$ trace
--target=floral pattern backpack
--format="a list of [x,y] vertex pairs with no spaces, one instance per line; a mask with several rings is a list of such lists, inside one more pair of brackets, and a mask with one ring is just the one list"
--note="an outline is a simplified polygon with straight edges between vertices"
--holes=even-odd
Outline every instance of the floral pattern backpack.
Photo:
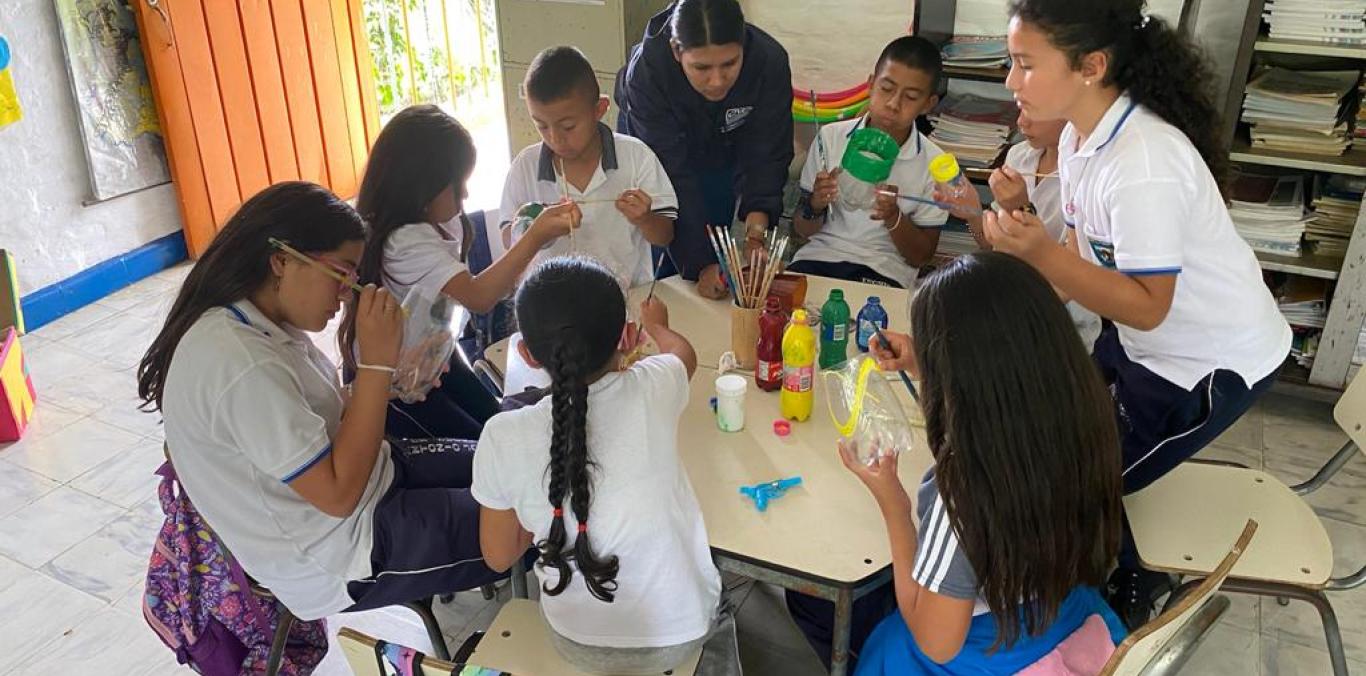
[[[149,562],[143,605],[144,618],[167,646],[176,652],[178,661],[207,676],[232,676],[264,673],[279,616],[276,604],[253,593],[244,570],[221,543],[191,503],[168,460],[156,473],[162,478],[158,491],[165,520],[160,529]],[[293,621],[278,673],[289,676],[300,676],[311,673],[328,649],[325,621]]]

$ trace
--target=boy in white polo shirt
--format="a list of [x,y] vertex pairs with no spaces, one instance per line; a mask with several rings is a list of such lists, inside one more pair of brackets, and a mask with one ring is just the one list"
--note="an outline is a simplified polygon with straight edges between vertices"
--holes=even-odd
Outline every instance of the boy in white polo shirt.
[[672,185],[654,153],[640,140],[616,133],[600,121],[610,102],[601,92],[591,65],[580,51],[570,46],[547,48],[534,58],[524,82],[528,110],[543,141],[524,149],[514,160],[506,178],[501,206],[506,243],[518,237],[509,224],[525,203],[553,204],[567,199],[581,205],[582,225],[572,236],[543,249],[532,266],[550,257],[578,253],[596,258],[632,287],[652,280],[651,246],[663,247],[671,243],[678,204]]
[[928,162],[943,151],[914,128],[916,119],[938,104],[937,90],[942,68],[938,48],[923,38],[908,36],[891,41],[882,51],[870,81],[870,103],[865,117],[825,125],[808,153],[801,179],[802,196],[793,222],[797,232],[810,240],[795,255],[791,271],[911,289],[919,268],[928,262],[937,248],[940,229],[948,219],[948,212],[933,206],[915,202],[906,212],[896,197],[880,193],[872,210],[851,210],[838,199],[837,166],[854,131],[866,125],[889,133],[902,147],[883,190],[928,198],[933,196],[934,182],[928,171]]

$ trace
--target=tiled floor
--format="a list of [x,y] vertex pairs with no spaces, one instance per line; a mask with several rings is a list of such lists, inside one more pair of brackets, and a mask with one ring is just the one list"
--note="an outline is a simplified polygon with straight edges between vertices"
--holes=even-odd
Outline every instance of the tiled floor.
[[[134,368],[188,269],[182,266],[153,277],[22,338],[40,401],[37,414],[23,441],[0,449],[0,674],[43,674],[58,670],[118,674],[168,674],[182,670],[140,618],[141,579],[160,514],[152,473],[160,459],[160,430],[154,416],[136,412]],[[1233,607],[1197,652],[1186,673],[1238,676],[1330,673],[1317,615],[1304,603],[1281,607],[1272,600],[1233,596]],[[1344,441],[1326,406],[1271,394],[1204,454],[1263,468],[1291,483],[1305,479]],[[742,603],[739,619],[742,657],[747,674],[817,675],[821,667],[784,611],[780,591],[739,580],[728,580]],[[1359,455],[1335,481],[1310,499],[1334,539],[1339,576],[1366,562],[1366,462]],[[469,633],[488,627],[507,590],[488,603],[476,592],[463,593],[437,609],[449,644],[456,647]],[[374,635],[424,648],[428,640],[416,617],[401,610],[385,610],[335,617],[330,627],[351,626]],[[1366,589],[1332,595],[1354,672],[1366,674]],[[350,674],[335,646],[318,674]],[[319,345],[335,354],[330,337],[319,337]]]

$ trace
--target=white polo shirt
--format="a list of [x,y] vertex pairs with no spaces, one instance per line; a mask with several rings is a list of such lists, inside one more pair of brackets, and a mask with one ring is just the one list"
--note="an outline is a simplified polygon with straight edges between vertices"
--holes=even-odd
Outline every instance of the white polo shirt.
[[1215,181],[1195,148],[1183,133],[1125,95],[1118,98],[1083,144],[1072,124],[1063,129],[1059,147],[1064,219],[1076,230],[1082,256],[1099,265],[1131,275],[1177,274],[1177,283],[1170,311],[1160,326],[1148,332],[1117,324],[1121,343],[1130,359],[1188,391],[1213,370],[1226,369],[1239,373],[1249,386],[1272,373],[1287,356],[1293,334],[1264,283],[1256,257],[1236,232]]
[[249,575],[272,590],[295,615],[308,620],[324,617],[353,605],[345,584],[370,576],[374,508],[394,479],[388,445],[383,445],[357,507],[345,518],[330,517],[297,494],[288,484],[329,454],[345,406],[335,367],[301,331],[271,323],[250,301],[240,301],[231,307],[210,309],[193,324],[176,347],[167,376],[163,401],[166,440],[174,467],[192,502]]
[[448,282],[469,269],[461,258],[463,233],[457,220],[438,227],[428,223],[415,223],[402,226],[391,233],[385,244],[383,262],[384,277],[383,285],[401,302],[412,288],[418,287],[427,292],[430,298],[437,299]]
[[[609,373],[590,385],[587,403],[587,443],[594,466],[591,473],[591,503],[588,525],[594,552],[619,557],[616,597],[611,604],[594,599],[578,571],[561,595],[541,595],[541,607],[550,626],[563,637],[590,646],[633,648],[672,646],[707,635],[719,601],[722,581],[711,557],[703,515],[677,450],[678,422],[689,400],[689,379],[683,363],[672,354],[644,358],[625,371]],[[481,505],[496,510],[514,510],[520,523],[538,542],[548,536],[554,515],[548,499],[548,463],[553,424],[553,400],[549,395],[535,405],[493,416],[484,428],[474,459],[471,494]],[[566,550],[571,550],[577,536],[572,510],[565,500]],[[537,576],[551,587],[558,583],[558,571],[537,566]]]
[[[849,210],[837,199],[830,207],[826,222],[794,256],[794,261],[808,260],[833,263],[851,262],[865,265],[880,275],[896,281],[908,289],[913,288],[917,272],[898,252],[886,227],[881,221],[873,219],[867,210]],[[944,152],[915,129],[902,146],[886,183],[897,186],[900,194],[932,198],[935,184],[928,170],[928,162]],[[814,142],[808,153],[800,181],[801,189],[808,195],[812,192],[817,172],[835,169],[843,156],[850,137],[865,123],[866,117],[825,124],[820,131],[831,167],[823,167]],[[901,207],[907,218],[899,227],[940,228],[946,223],[949,213],[931,205],[902,201]]]
[[[1024,176],[1027,197],[1035,207],[1048,232],[1057,241],[1065,244],[1067,227],[1062,217],[1061,191],[1059,178],[1055,176],[1044,178],[1033,176]],[[1004,161],[1004,165],[1024,174],[1037,174],[1039,162],[1043,154],[1043,149],[1033,147],[1026,140],[1011,146]]]
[[[600,163],[585,189],[580,191],[567,181],[563,184],[572,200],[579,202],[582,215],[581,228],[575,231],[573,239],[564,236],[537,254],[531,267],[548,258],[576,253],[596,258],[631,287],[650,282],[654,272],[650,245],[641,230],[630,223],[613,203],[626,190],[639,189],[650,195],[652,211],[672,219],[677,218],[678,204],[674,189],[656,155],[641,140],[612,132],[606,125],[598,124],[602,148]],[[510,220],[521,206],[529,202],[552,204],[562,200],[561,183],[557,176],[557,160],[544,142],[526,147],[514,160],[506,178],[500,210],[504,221]]]

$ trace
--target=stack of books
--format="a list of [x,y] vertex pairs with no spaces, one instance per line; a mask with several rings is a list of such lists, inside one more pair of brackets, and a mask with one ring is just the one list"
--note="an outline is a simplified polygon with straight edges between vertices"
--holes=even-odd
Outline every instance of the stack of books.
[[943,150],[956,156],[961,167],[992,167],[1010,140],[1019,112],[1014,100],[991,98],[969,94],[949,93],[929,117],[935,128],[929,137]]
[[1274,39],[1294,40],[1339,45],[1366,45],[1366,0],[1267,0],[1262,16],[1269,26],[1269,36]]
[[977,68],[986,70],[1004,67],[1009,63],[1009,58],[1005,36],[957,36],[942,46],[941,54],[943,65],[971,68]]
[[1279,308],[1294,331],[1290,356],[1302,367],[1311,368],[1326,321],[1328,309],[1329,280],[1290,275],[1285,277],[1285,281],[1274,289]]
[[1305,238],[1313,248],[1314,254],[1334,258],[1344,258],[1349,240],[1357,218],[1363,193],[1366,189],[1366,178],[1341,175],[1332,175],[1320,180],[1316,187],[1316,193],[1312,203],[1313,212],[1305,230]]
[[1326,156],[1340,156],[1351,146],[1346,99],[1355,90],[1361,75],[1360,71],[1299,71],[1271,66],[1258,74],[1246,85],[1246,95],[1241,119],[1251,125],[1252,146],[1274,150]]
[[1277,176],[1248,173],[1239,173],[1232,183],[1229,213],[1239,234],[1254,250],[1284,255],[1297,256],[1301,253],[1301,241],[1309,221],[1306,215],[1304,195],[1304,177],[1298,174]]

